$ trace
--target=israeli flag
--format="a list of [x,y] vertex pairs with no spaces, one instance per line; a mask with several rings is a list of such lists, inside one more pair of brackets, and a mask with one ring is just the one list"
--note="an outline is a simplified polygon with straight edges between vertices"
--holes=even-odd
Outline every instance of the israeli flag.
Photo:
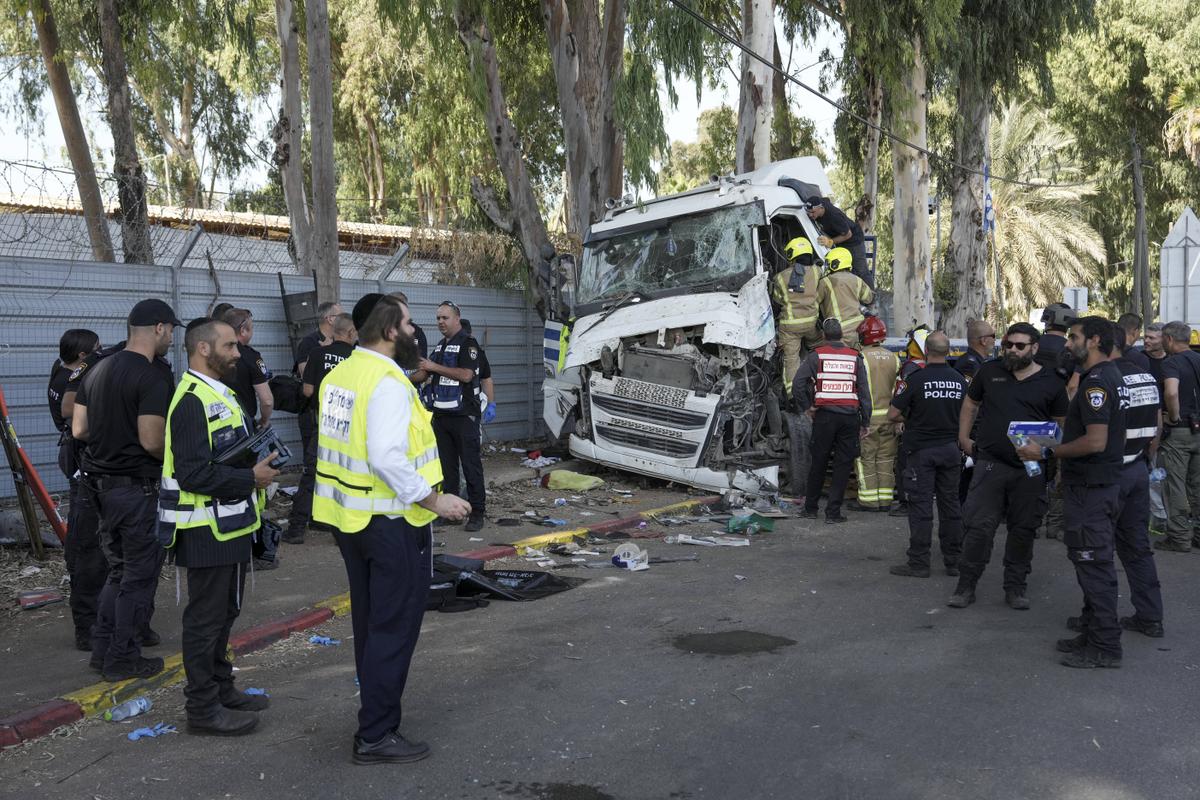
[[985,235],[990,231],[994,231],[996,226],[994,206],[990,185],[990,164],[985,161],[984,168],[984,204],[982,226],[983,231]]

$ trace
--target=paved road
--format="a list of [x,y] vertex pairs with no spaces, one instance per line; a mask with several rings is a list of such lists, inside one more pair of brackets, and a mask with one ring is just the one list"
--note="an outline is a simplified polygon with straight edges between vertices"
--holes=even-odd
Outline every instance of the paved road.
[[[428,617],[407,696],[406,734],[431,741],[434,756],[414,766],[354,767],[348,758],[356,708],[349,621],[332,620],[320,632],[344,639],[341,647],[316,649],[297,637],[239,662],[242,685],[267,687],[275,701],[254,738],[219,740],[178,735],[130,743],[124,726],[85,721],[67,736],[28,745],[0,756],[0,796],[48,798],[529,798],[533,800],[601,800],[605,798],[865,798],[920,800],[943,798],[1063,798],[1067,800],[1133,800],[1194,797],[1200,758],[1194,727],[1200,657],[1196,555],[1160,555],[1168,612],[1166,639],[1126,636],[1124,669],[1082,672],[1060,667],[1052,645],[1078,604],[1078,590],[1060,543],[1038,541],[1030,612],[1005,608],[995,563],[983,580],[977,605],[961,612],[944,607],[953,578],[903,579],[885,574],[903,551],[902,521],[860,514],[847,526],[788,520],[747,548],[711,550],[649,543],[654,554],[698,553],[701,562],[655,566],[647,572],[588,571],[586,586],[530,604],[494,603],[486,610]],[[178,688],[164,691],[146,721],[183,724]],[[748,633],[706,641],[704,634],[736,632]]]

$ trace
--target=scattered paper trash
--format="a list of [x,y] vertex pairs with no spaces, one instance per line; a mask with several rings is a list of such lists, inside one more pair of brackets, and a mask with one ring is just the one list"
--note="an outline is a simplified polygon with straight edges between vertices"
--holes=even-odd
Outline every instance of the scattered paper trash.
[[126,737],[131,741],[136,741],[143,738],[153,738],[165,734],[178,732],[176,727],[161,722],[152,727],[147,727],[139,728],[129,733]]
[[33,565],[29,565],[20,570],[19,577],[23,578],[35,575],[41,572],[41,568]]
[[511,447],[510,450],[511,452],[519,454],[524,454],[528,452],[526,449],[517,447]]
[[555,457],[539,456],[535,458],[532,456],[521,461],[524,467],[536,469],[552,465],[561,460]]
[[734,574],[734,578],[738,581],[744,581],[746,580],[746,576],[738,574]]
[[559,507],[565,506],[569,503],[566,498],[556,498],[553,502],[554,506]]
[[663,540],[669,544],[685,544],[711,547],[720,546],[738,547],[751,545],[749,539],[721,535],[703,536],[694,536],[687,534],[678,534],[680,535],[667,537]]
[[641,571],[649,569],[650,554],[633,543],[626,543],[619,546],[612,557],[612,563],[616,566],[632,571]]
[[542,518],[541,524],[547,526],[564,526],[567,524],[567,520],[563,519],[548,517]]
[[322,646],[336,646],[340,644],[340,640],[318,635],[314,635],[309,638],[309,643]]
[[587,475],[563,469],[552,471],[542,479],[543,486],[552,489],[567,489],[575,491],[588,491],[602,486],[604,482],[599,476]]
[[482,542],[484,538],[478,537],[470,537],[469,540],[471,542]]

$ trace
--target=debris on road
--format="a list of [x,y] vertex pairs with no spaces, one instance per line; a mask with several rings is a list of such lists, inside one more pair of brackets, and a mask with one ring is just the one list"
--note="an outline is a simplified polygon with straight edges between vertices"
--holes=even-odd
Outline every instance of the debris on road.
[[152,708],[152,702],[148,696],[141,696],[122,703],[104,712],[103,717],[106,721],[119,722],[146,712]]
[[154,738],[161,735],[172,733],[176,733],[178,729],[173,725],[168,725],[161,722],[152,727],[147,727],[139,728],[129,733],[126,737],[131,741],[136,741],[143,738]]
[[552,472],[542,478],[542,486],[551,489],[569,489],[575,491],[588,491],[603,486],[604,482],[602,478],[594,475],[587,475],[564,469],[560,469]]
[[340,645],[340,640],[332,639],[329,637],[317,635],[314,635],[309,638],[309,643],[322,646],[335,646]]
[[720,546],[737,547],[750,545],[750,539],[734,537],[717,534],[709,536],[694,536],[682,533],[676,536],[668,536],[663,540],[668,544],[684,544],[713,547]]
[[615,551],[611,559],[613,565],[630,571],[643,571],[649,569],[650,561],[649,553],[631,542],[619,546]]
[[46,588],[40,588],[31,590],[19,592],[17,597],[19,605],[22,610],[30,610],[56,603],[63,602],[64,598],[63,594],[57,590]]
[[533,469],[538,469],[558,463],[559,459],[555,457],[544,456],[540,456],[536,458],[532,457],[522,460],[522,466]]

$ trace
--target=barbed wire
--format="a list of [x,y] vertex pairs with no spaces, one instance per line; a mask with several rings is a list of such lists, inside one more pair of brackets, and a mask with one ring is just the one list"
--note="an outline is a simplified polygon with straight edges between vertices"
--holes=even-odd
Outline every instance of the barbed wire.
[[[509,235],[454,229],[432,224],[397,225],[340,220],[338,226],[340,267],[343,278],[376,279],[390,266],[398,249],[408,244],[410,254],[392,280],[516,289],[525,287],[527,269],[516,242]],[[166,204],[165,187],[151,182],[147,187],[149,232],[154,264],[171,265],[183,250],[191,228],[199,223],[204,230],[201,240],[183,262],[185,268],[208,269],[210,258],[216,269],[239,271],[297,273],[289,218],[284,214],[225,208],[197,208]],[[90,234],[83,214],[74,170],[33,162],[0,160],[0,255],[87,262],[94,259]],[[112,174],[96,172],[116,261],[124,261],[116,178]]]

